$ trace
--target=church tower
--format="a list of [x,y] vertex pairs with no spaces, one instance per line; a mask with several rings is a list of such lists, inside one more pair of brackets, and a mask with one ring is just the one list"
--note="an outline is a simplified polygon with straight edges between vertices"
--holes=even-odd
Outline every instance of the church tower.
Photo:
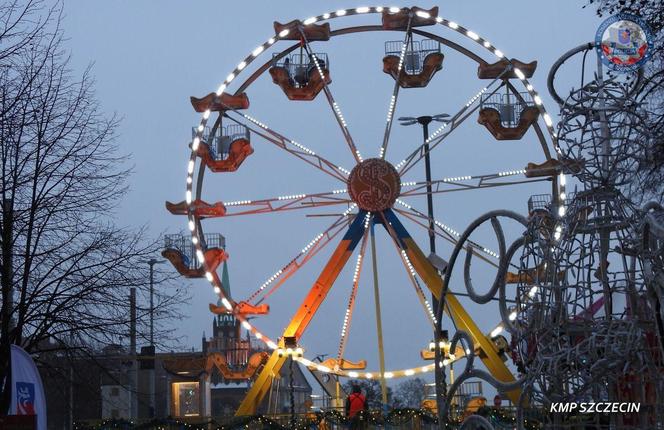
[[[240,322],[231,314],[223,314],[214,316],[212,324],[212,337],[208,340],[204,346],[204,350],[208,353],[217,352],[224,354],[229,366],[232,368],[236,367],[241,368],[245,366],[252,351],[251,341],[248,334],[244,339],[242,335],[243,329]],[[222,269],[222,287],[226,296],[231,299],[231,287],[228,266],[228,262],[224,261]],[[221,306],[221,301],[219,300],[216,305]]]

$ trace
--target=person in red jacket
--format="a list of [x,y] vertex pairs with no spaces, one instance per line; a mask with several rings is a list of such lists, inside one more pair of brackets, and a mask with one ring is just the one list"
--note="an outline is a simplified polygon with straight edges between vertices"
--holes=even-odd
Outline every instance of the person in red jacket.
[[352,388],[352,393],[347,397],[346,402],[346,414],[348,418],[351,422],[351,429],[362,429],[362,423],[360,420],[361,416],[358,416],[358,413],[367,409],[367,404],[365,396],[362,394],[361,389],[359,385],[355,384]]

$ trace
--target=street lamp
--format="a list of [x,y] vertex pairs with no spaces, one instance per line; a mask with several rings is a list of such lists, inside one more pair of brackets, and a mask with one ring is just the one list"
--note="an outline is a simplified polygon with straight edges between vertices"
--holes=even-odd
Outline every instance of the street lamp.
[[431,173],[429,147],[428,139],[429,135],[428,127],[431,122],[437,122],[446,123],[450,121],[448,118],[449,114],[437,114],[439,115],[412,117],[399,117],[398,119],[401,125],[406,126],[417,124],[422,125],[425,156],[425,172],[427,184],[427,203],[429,223],[429,232],[430,252],[435,255],[435,233],[434,226],[431,177]]

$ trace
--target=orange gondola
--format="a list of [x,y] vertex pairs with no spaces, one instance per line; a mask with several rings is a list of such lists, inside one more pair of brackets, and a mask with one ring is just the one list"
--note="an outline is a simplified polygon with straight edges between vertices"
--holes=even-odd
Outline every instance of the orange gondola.
[[329,62],[326,54],[322,53],[316,53],[308,54],[301,52],[282,58],[275,56],[273,64],[269,71],[274,83],[278,85],[284,92],[289,100],[302,101],[311,101],[321,92],[326,85],[332,83],[329,72]]
[[249,99],[245,93],[241,93],[236,95],[232,95],[227,93],[222,93],[220,96],[215,93],[210,93],[202,98],[190,97],[190,101],[193,107],[196,112],[203,112],[207,110],[218,112],[222,112],[228,110],[236,110],[247,109],[249,106]]
[[494,94],[481,98],[478,123],[484,125],[491,134],[498,140],[518,140],[522,138],[526,132],[537,120],[539,116],[539,111],[537,107],[533,105],[529,93],[519,93],[518,96],[508,91],[506,94]]
[[511,66],[513,67],[506,71],[510,64],[507,59],[504,58],[494,63],[481,63],[478,67],[478,78],[483,79],[494,79],[500,77],[503,79],[508,79],[519,78],[515,73],[513,68],[518,68],[523,73],[525,78],[532,78],[537,66],[537,61],[533,61],[529,63],[525,63],[513,58],[511,60]]
[[442,65],[444,56],[440,51],[440,42],[428,39],[418,41],[410,41],[404,54],[404,59],[400,72],[399,65],[403,46],[403,42],[397,41],[389,41],[385,43],[385,56],[383,59],[383,71],[394,79],[399,81],[399,85],[403,88],[417,88],[426,87],[436,72],[442,69]]
[[190,240],[179,234],[165,236],[165,247],[161,254],[165,258],[170,261],[178,272],[183,276],[189,278],[200,278],[205,276],[205,266],[207,267],[210,272],[215,271],[218,266],[229,257],[224,248],[224,240],[222,235],[206,235],[206,247],[202,256],[206,265],[204,265],[195,255],[194,247]]
[[[480,79],[502,79],[505,90],[504,94],[494,93],[481,96],[478,123],[484,125],[496,140],[518,140],[522,138],[531,125],[535,124],[539,116],[539,110],[534,103],[530,94],[526,92],[516,92],[509,83],[509,79],[520,78],[529,78],[533,76],[537,66],[537,61],[525,63],[513,58],[510,62],[504,58],[494,63],[480,63],[477,73]],[[519,69],[523,76],[518,76],[514,69]]]
[[[201,218],[216,217],[220,217],[226,215],[226,208],[222,202],[208,203],[200,199],[196,199],[191,202],[190,207],[195,215]],[[187,215],[187,205],[185,201],[181,201],[177,203],[173,203],[168,201],[165,204],[167,210],[174,215]]]
[[355,362],[344,359],[328,358],[319,364],[330,369],[353,370],[361,370],[365,369],[367,364],[366,360],[362,360]]
[[211,312],[217,315],[224,314],[235,313],[245,317],[251,315],[265,315],[269,313],[269,305],[265,304],[253,305],[245,301],[241,301],[235,304],[233,312],[229,311],[226,307],[213,304],[209,304],[209,308]]
[[305,26],[300,20],[294,20],[284,24],[275,21],[273,25],[274,26],[275,34],[278,34],[282,40],[301,40],[303,36],[308,41],[326,41],[330,39],[330,23],[316,24],[309,24]]
[[207,376],[211,375],[213,368],[216,368],[224,379],[232,381],[245,380],[253,378],[259,368],[268,360],[269,356],[267,352],[261,351],[263,352],[256,352],[249,357],[246,367],[242,369],[235,369],[230,366],[225,356],[220,353],[212,353],[207,355],[206,370]]
[[247,157],[253,153],[253,149],[250,143],[250,135],[247,128],[238,124],[232,124],[224,127],[218,127],[218,132],[212,137],[204,135],[204,140],[201,141],[197,149],[197,154],[202,160],[205,165],[213,172],[231,172],[236,171]]
[[526,169],[525,176],[529,178],[540,177],[554,176],[560,173],[571,174],[576,174],[580,172],[584,163],[576,160],[561,158],[562,159],[550,159],[542,163],[538,164],[531,162],[527,164]]

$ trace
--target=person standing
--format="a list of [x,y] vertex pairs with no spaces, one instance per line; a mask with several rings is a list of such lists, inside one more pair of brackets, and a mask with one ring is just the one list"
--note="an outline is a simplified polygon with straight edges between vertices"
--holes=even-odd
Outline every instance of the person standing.
[[365,396],[362,394],[360,386],[355,383],[352,387],[352,393],[346,398],[346,415],[351,423],[351,429],[362,429],[364,418],[360,412],[367,410],[367,404]]

